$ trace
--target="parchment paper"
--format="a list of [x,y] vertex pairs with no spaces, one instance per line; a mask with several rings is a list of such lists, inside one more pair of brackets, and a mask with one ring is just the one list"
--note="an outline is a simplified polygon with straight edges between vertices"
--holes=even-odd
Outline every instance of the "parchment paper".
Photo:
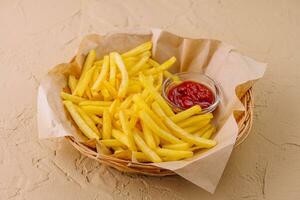
[[84,37],[80,45],[76,56],[71,63],[61,64],[54,67],[41,82],[38,93],[38,126],[40,138],[52,138],[57,137],[72,136],[83,142],[87,142],[87,140],[74,126],[64,110],[60,97],[61,89],[66,86],[66,74],[79,74],[85,56],[89,50],[95,48],[96,50],[98,59],[104,55],[112,51],[124,52],[146,41],[152,40],[153,44],[153,58],[161,63],[172,56],[176,57],[177,61],[171,71],[175,72],[184,71],[202,72],[213,78],[219,85],[221,89],[221,103],[218,108],[214,113],[215,117],[215,122],[218,130],[214,137],[218,144],[214,148],[197,153],[193,158],[181,161],[166,162],[153,164],[173,171],[184,178],[212,193],[214,192],[222,174],[233,148],[238,132],[238,127],[233,114],[234,111],[243,111],[244,108],[237,96],[241,97],[255,81],[263,76],[265,70],[266,64],[257,62],[254,60],[239,53],[231,46],[216,40],[202,39],[193,39],[185,38],[160,30],[155,29],[145,33],[114,33],[101,36],[99,35],[89,35]]

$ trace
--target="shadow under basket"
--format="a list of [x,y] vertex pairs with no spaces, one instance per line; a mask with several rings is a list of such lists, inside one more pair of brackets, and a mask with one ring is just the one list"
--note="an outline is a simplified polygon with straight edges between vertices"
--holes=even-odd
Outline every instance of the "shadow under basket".
[[[161,176],[174,175],[175,173],[169,170],[147,164],[139,163],[133,163],[130,161],[117,158],[107,155],[103,155],[98,153],[93,149],[75,140],[75,138],[69,136],[65,138],[79,151],[84,155],[91,158],[96,160],[101,163],[114,168],[122,172],[134,173],[155,176]],[[239,129],[239,132],[236,140],[235,147],[241,144],[247,137],[249,135],[253,120],[253,99],[252,88],[250,88],[241,99],[241,101],[245,107],[245,111],[242,115],[237,121]]]

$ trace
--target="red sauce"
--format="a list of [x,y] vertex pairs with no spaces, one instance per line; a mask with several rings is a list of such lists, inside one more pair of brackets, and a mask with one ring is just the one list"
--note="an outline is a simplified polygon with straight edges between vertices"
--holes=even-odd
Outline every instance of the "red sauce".
[[173,87],[169,90],[167,95],[169,100],[175,104],[177,106],[186,109],[191,107],[195,105],[199,105],[202,109],[208,107],[214,103],[215,99],[213,92],[206,86],[200,83],[199,83],[192,81],[185,81]]

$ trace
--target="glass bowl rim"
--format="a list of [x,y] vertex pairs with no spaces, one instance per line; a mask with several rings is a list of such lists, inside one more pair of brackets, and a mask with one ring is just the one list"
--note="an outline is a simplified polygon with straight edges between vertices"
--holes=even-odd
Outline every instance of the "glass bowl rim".
[[[215,96],[215,100],[213,104],[212,104],[208,107],[204,109],[202,109],[201,114],[204,114],[209,112],[213,112],[217,107],[217,106],[220,102],[220,88],[218,84],[212,78],[205,74],[200,72],[178,72],[180,73],[176,73],[164,80],[162,87],[162,95],[164,99],[168,102],[168,104],[177,109],[182,111],[187,110],[183,108],[176,105],[168,99],[166,92],[167,84],[167,83],[172,82],[173,82],[172,78],[175,76],[190,75],[195,75],[202,76],[206,78],[213,83],[213,84],[215,91],[216,92],[212,91],[213,92]],[[208,84],[202,83],[199,81],[197,82],[202,84],[206,85]],[[187,78],[186,80],[188,80]],[[196,82],[198,81],[194,81]]]

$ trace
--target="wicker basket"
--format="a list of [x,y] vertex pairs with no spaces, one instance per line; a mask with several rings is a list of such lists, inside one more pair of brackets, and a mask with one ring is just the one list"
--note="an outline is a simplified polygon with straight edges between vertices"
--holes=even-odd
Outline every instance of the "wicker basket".
[[[77,141],[72,137],[66,137],[69,142],[79,151],[84,155],[91,158],[96,160],[99,162],[123,172],[135,173],[147,175],[158,176],[165,176],[175,174],[172,171],[154,166],[148,165],[141,163],[133,163],[130,161],[124,160],[110,156],[106,155],[99,154],[93,149]],[[252,124],[253,118],[253,100],[252,89],[251,87],[241,99],[241,101],[244,105],[246,109],[242,116],[239,117],[238,122],[239,131],[235,146],[235,147],[242,143],[246,138],[250,132]]]

